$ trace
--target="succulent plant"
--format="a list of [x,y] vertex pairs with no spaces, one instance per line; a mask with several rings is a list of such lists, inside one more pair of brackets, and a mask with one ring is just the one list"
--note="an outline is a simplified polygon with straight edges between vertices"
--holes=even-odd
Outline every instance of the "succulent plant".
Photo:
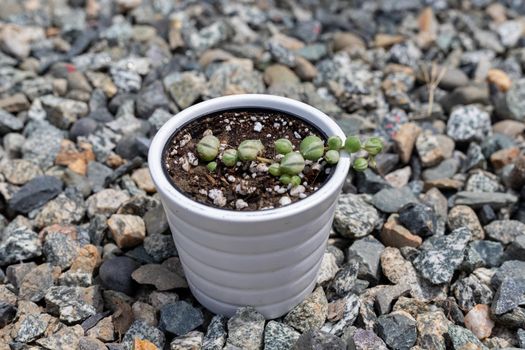
[[370,137],[365,143],[363,147],[363,148],[369,155],[374,156],[378,154],[382,151],[383,147],[383,143],[382,140],[378,137]]
[[306,159],[314,161],[322,157],[324,153],[324,145],[323,140],[316,136],[306,136],[300,144],[300,152],[303,156]]
[[287,185],[291,183],[291,176],[285,174],[280,176],[279,180],[282,184]]
[[[355,171],[364,171],[370,166],[375,167],[375,156],[383,150],[383,140],[378,137],[370,137],[362,144],[358,136],[351,136],[347,137],[344,144],[339,136],[332,136],[327,139],[326,153],[323,140],[317,136],[310,135],[304,138],[300,143],[299,152],[293,151],[293,145],[291,141],[285,138],[278,139],[274,143],[276,153],[284,155],[278,164],[275,160],[263,158],[264,144],[259,140],[246,140],[241,142],[237,149],[226,149],[222,155],[222,162],[225,166],[232,167],[236,165],[238,161],[257,161],[270,164],[268,168],[268,173],[273,176],[278,177],[280,182],[285,185],[291,184],[295,186],[301,185],[302,179],[298,175],[302,172],[305,166],[305,160],[316,161],[324,157],[327,165],[336,165],[340,159],[339,151],[343,148],[350,154],[365,150],[369,157],[360,157],[354,160],[352,166]],[[219,152],[220,142],[215,136],[209,135],[202,138],[197,145],[197,151],[200,159],[208,162],[207,167],[210,172],[214,172],[218,166],[215,160]]]
[[213,162],[208,163],[206,167],[207,167],[208,171],[212,172],[216,172],[215,171],[217,167],[217,163],[215,161],[211,161]]
[[349,154],[358,152],[361,148],[361,144],[360,140],[358,136],[350,136],[346,138],[346,139],[344,147],[347,153],[349,153]]
[[355,159],[355,160],[353,164],[353,169],[360,172],[365,171],[368,167],[368,160],[365,158],[361,158],[363,157]]
[[327,143],[328,149],[331,150],[339,151],[341,148],[343,143],[342,142],[341,138],[338,136],[332,136],[328,138]]
[[228,149],[226,150],[225,150],[222,157],[222,161],[226,166],[231,167],[235,166],[238,160],[238,154],[237,150],[233,149]]
[[327,163],[331,165],[337,164],[340,158],[339,151],[335,150],[329,150],[325,153],[324,157]]
[[239,145],[238,150],[238,156],[241,161],[251,161],[256,160],[259,155],[264,151],[264,146],[260,140],[245,140]]
[[298,186],[300,185],[302,181],[301,177],[297,176],[299,175],[295,175],[291,177],[291,179],[290,183],[291,183],[293,187]]
[[296,175],[300,173],[304,169],[305,165],[305,161],[302,155],[298,152],[291,152],[286,154],[281,161],[280,166],[280,170],[282,174],[291,175]]
[[202,138],[197,144],[196,148],[199,158],[204,161],[210,161],[214,160],[217,156],[219,152],[220,142],[218,138],[212,135],[207,135]]
[[290,140],[283,138],[279,139],[274,142],[276,152],[284,155],[293,151],[293,145]]
[[272,163],[268,168],[268,172],[273,176],[279,176],[281,175],[280,164],[276,163]]

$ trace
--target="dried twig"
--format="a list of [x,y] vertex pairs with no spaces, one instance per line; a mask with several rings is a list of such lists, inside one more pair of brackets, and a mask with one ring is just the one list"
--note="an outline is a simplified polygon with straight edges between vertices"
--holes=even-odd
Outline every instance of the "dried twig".
[[430,73],[428,67],[422,67],[422,71],[425,82],[426,82],[429,96],[428,110],[427,113],[429,117],[432,112],[433,107],[435,90],[443,78],[446,72],[446,67],[442,67],[438,69],[438,65],[433,61],[430,69]]

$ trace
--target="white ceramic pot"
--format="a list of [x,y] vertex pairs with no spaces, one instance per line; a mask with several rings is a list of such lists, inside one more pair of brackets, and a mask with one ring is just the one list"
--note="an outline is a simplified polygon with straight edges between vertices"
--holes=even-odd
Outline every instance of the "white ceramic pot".
[[268,319],[279,317],[301,302],[314,288],[332,222],[337,198],[348,172],[351,158],[343,151],[340,160],[330,178],[319,190],[302,200],[281,208],[259,211],[236,211],[214,208],[197,202],[184,195],[171,185],[162,166],[162,152],[170,137],[184,125],[204,115],[223,110],[242,108],[256,108],[277,110],[298,116],[315,125],[327,135],[339,135],[344,141],[345,135],[335,122],[325,114],[310,106],[291,99],[268,95],[247,94],[222,97],[206,101],[188,108],[171,118],[158,132],[152,142],[148,157],[149,168],[154,182],[161,198],[189,286],[198,301],[212,312],[229,316],[233,315],[239,306],[252,305]]

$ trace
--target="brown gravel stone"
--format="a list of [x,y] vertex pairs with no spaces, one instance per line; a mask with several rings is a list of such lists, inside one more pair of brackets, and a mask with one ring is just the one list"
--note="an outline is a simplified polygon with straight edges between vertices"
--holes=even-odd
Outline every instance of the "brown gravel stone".
[[76,240],[77,238],[77,227],[73,225],[68,225],[54,224],[43,228],[39,233],[39,239],[43,241],[44,241],[47,235],[51,233],[58,233],[69,236],[71,239]]
[[509,90],[512,84],[512,82],[509,76],[503,71],[499,69],[490,69],[487,74],[487,81],[490,83],[494,84],[500,91],[505,92]]
[[332,43],[334,51],[339,51],[348,48],[352,48],[356,47],[361,48],[366,48],[365,42],[357,35],[350,32],[338,32],[334,34]]
[[525,156],[520,156],[515,162],[513,167],[510,173],[507,181],[509,186],[519,191],[525,184]]
[[407,123],[402,125],[394,137],[394,141],[396,144],[400,158],[403,163],[408,163],[411,157],[415,142],[418,136],[422,129],[414,123]]
[[448,225],[451,231],[464,226],[469,228],[472,234],[472,240],[481,240],[485,238],[485,233],[477,216],[473,209],[468,206],[462,205],[457,205],[450,210],[448,214]]
[[399,248],[403,247],[408,246],[416,248],[422,243],[422,238],[418,236],[413,234],[407,229],[398,223],[397,219],[399,214],[392,214],[384,225],[381,232],[380,237],[381,241],[384,245]]
[[467,313],[464,318],[465,326],[476,335],[477,338],[482,339],[489,337],[491,334],[495,324],[490,317],[490,306],[482,304],[478,304]]
[[123,191],[119,191],[109,188],[111,189],[105,189],[95,194],[88,198],[86,202],[88,215],[92,216],[96,214],[108,215],[112,214],[118,210],[123,203],[127,201],[129,197],[127,193]]
[[9,183],[17,185],[23,185],[28,182],[32,179],[37,176],[43,175],[43,173],[39,166],[33,162],[29,160],[21,159],[14,159],[8,161],[1,165],[0,170]]
[[120,214],[114,214],[107,221],[108,226],[116,243],[119,248],[130,248],[142,243],[145,237],[145,224],[140,216]]
[[437,142],[442,154],[445,159],[451,158],[455,149],[455,141],[451,138],[446,135],[438,134],[440,135],[435,135]]
[[269,86],[279,84],[288,84],[299,83],[299,79],[291,69],[283,65],[278,64],[274,64],[266,68],[264,75],[264,79],[265,83]]
[[114,327],[113,322],[111,316],[104,318],[98,322],[95,326],[87,331],[87,335],[91,337],[96,338],[104,342],[110,342],[115,340]]
[[525,131],[525,123],[513,120],[504,120],[496,123],[492,125],[492,129],[494,133],[498,133],[506,135],[512,138],[514,138]]
[[184,278],[173,272],[161,265],[155,264],[149,264],[141,266],[132,273],[132,277],[137,283],[142,284],[149,284],[153,285],[160,291],[164,291],[173,289],[178,288],[187,288],[187,283]]
[[79,271],[92,273],[96,267],[100,265],[101,261],[101,257],[99,252],[95,245],[87,244],[82,247],[79,251],[77,257],[74,259],[70,268],[70,271]]
[[0,109],[3,109],[11,113],[15,113],[29,109],[30,105],[29,101],[23,93],[15,93],[17,94],[0,99]]
[[142,168],[134,171],[132,175],[132,178],[135,182],[139,188],[149,193],[153,193],[156,192],[156,189],[152,179],[150,175],[149,170],[148,168]]
[[142,320],[147,324],[151,326],[156,326],[157,324],[156,309],[151,305],[140,301],[136,301],[132,306],[133,316],[135,320]]
[[438,138],[434,135],[429,132],[423,132],[425,133],[420,133],[416,140],[416,148],[418,152],[421,162],[424,167],[428,167],[436,165],[444,159],[443,151],[440,146]]
[[386,48],[392,46],[396,44],[401,43],[405,40],[405,37],[401,35],[395,35],[379,33],[375,35],[374,40],[374,46],[377,47],[381,47]]
[[309,81],[314,79],[317,75],[317,70],[315,66],[310,62],[304,58],[300,56],[297,56],[295,61],[296,61],[295,71],[298,76],[304,81]]
[[412,174],[412,171],[410,166],[406,166],[406,167],[396,170],[390,173],[385,176],[385,180],[391,185],[396,188],[401,188],[405,186],[408,182],[409,181]]
[[501,23],[505,21],[507,19],[505,6],[498,2],[494,2],[487,6],[486,10],[485,11],[491,18],[493,20],[497,23]]
[[427,181],[425,181],[424,186],[424,191],[427,191],[432,188],[436,188],[440,189],[451,190],[451,189],[456,190],[460,189],[463,185],[463,181],[458,180],[454,179],[447,178],[443,179],[439,179]]
[[69,140],[65,139],[61,143],[61,148],[55,159],[55,164],[60,165],[64,165],[76,173],[82,175],[86,175],[87,169],[87,163],[95,160],[95,156],[92,149],[92,145],[88,143],[84,142],[79,144],[80,151],[73,142]]
[[520,149],[517,147],[509,147],[511,148],[502,149],[493,153],[490,157],[490,160],[495,169],[500,169],[504,167],[504,166],[513,162],[518,157],[520,153]]
[[156,345],[145,339],[135,338],[134,341],[133,346],[133,350],[158,350],[158,348]]
[[450,322],[441,310],[425,312],[415,314],[417,324],[418,336],[417,344],[424,349],[436,349],[438,348],[445,349],[445,341],[444,334],[447,333]]

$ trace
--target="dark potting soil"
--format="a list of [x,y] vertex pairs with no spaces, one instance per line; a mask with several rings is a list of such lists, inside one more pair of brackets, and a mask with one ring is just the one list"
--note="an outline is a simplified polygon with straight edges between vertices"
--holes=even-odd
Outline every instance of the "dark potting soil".
[[[303,181],[300,186],[283,185],[278,178],[269,174],[267,170],[270,164],[258,161],[246,162],[239,162],[233,167],[226,167],[220,160],[223,150],[237,147],[242,141],[250,139],[259,139],[266,147],[261,157],[279,162],[282,156],[275,152],[274,141],[280,138],[288,138],[294,146],[294,150],[298,150],[301,140],[308,135],[315,135],[326,141],[326,137],[314,126],[298,118],[279,111],[242,109],[223,111],[204,116],[184,126],[174,134],[164,149],[163,164],[174,187],[194,200],[218,208],[234,210],[259,210],[277,208],[301,200],[314,192],[326,181],[334,167],[326,166],[324,161],[315,162],[307,161],[301,176]],[[211,133],[220,140],[221,146],[215,172],[210,172],[206,167],[207,163],[198,159],[196,145],[203,136]]]

